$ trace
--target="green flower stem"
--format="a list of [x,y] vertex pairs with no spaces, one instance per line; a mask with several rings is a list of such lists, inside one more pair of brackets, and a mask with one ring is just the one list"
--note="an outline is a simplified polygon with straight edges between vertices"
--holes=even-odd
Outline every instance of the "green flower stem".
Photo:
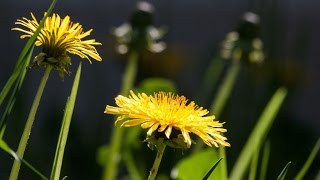
[[[118,167],[119,162],[121,158],[121,154],[120,151],[123,134],[124,129],[117,127],[116,126],[113,130],[112,137],[111,136],[110,158],[106,163],[104,171],[103,178],[105,180],[112,180],[116,179],[116,178]],[[127,67],[126,67],[124,75],[122,81],[122,88],[120,92],[123,96],[129,94],[130,89],[133,87],[136,76],[137,69],[138,53],[132,50],[129,54]]]
[[152,168],[149,175],[148,180],[155,180],[158,170],[160,164],[162,159],[163,155],[166,145],[162,143],[159,143],[159,146],[157,148],[157,154]]
[[[51,70],[52,70],[52,66],[48,65],[42,78],[39,86],[34,100],[25,126],[18,148],[17,153],[18,157],[23,158],[24,154],[27,144],[31,131],[35,117],[41,98],[43,92],[50,74]],[[16,180],[18,177],[19,172],[21,164],[19,161],[15,160],[12,168],[9,180]]]
[[216,117],[220,117],[221,114],[230,95],[235,84],[235,82],[240,71],[240,62],[238,59],[234,59],[232,63],[230,68],[228,70],[226,76],[223,81],[223,83],[219,88],[216,96],[211,106],[210,112],[212,112]]

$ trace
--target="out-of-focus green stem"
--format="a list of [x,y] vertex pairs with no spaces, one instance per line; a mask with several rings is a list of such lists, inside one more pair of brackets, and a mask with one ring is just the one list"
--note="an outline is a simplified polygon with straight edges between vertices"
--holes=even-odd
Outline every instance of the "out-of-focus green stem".
[[[121,158],[120,147],[121,149],[121,143],[123,135],[123,129],[117,126],[113,130],[112,136],[111,139],[110,153],[110,157],[109,161],[106,162],[105,168],[103,174],[103,180],[112,180],[116,179],[116,177],[118,170],[118,165]],[[128,63],[123,76],[121,89],[120,94],[125,95],[127,95],[132,87],[133,87],[136,76],[137,69],[138,53],[134,51],[131,51],[128,56]]]
[[130,176],[130,179],[135,180],[141,180],[143,179],[139,172],[138,168],[135,163],[131,151],[126,151],[123,155],[124,157],[123,158],[126,164],[126,166]]
[[206,103],[205,100],[212,91],[214,86],[215,86],[222,71],[223,67],[224,60],[220,58],[213,58],[210,63],[208,68],[200,85],[200,89],[197,92],[196,99],[199,105],[200,104],[204,104]]
[[152,169],[151,168],[150,173],[148,179],[149,180],[155,180],[159,167],[160,164],[163,156],[164,151],[166,146],[165,144],[161,144],[158,148],[157,146],[157,153]]
[[232,60],[231,67],[230,66],[225,77],[221,85],[218,90],[217,94],[211,106],[210,111],[211,112],[217,117],[221,117],[220,116],[230,95],[235,84],[235,82],[240,71],[240,67],[241,51],[239,50],[238,52],[234,52],[236,53],[234,59]]
[[[17,154],[19,158],[23,158],[24,154],[27,144],[31,131],[35,117],[41,98],[42,95],[48,79],[51,71],[53,67],[49,65],[46,68],[46,69],[42,78],[39,86],[34,100],[28,117],[20,142],[18,147]],[[19,161],[15,160],[12,168],[9,180],[16,180],[18,177],[19,172],[21,164]]]
[[259,156],[259,151],[257,151],[259,150],[255,151],[251,160],[251,164],[249,173],[249,177],[248,180],[255,180],[256,178],[257,169]]

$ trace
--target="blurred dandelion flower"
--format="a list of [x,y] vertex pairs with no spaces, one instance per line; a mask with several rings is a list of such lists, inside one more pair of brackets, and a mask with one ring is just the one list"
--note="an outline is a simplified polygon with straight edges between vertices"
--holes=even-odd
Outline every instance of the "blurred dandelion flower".
[[221,57],[225,59],[229,59],[233,57],[237,54],[236,52],[240,50],[243,54],[243,59],[251,63],[263,63],[265,56],[263,50],[263,43],[260,37],[260,20],[259,16],[251,12],[246,12],[243,16],[241,21],[238,26],[236,30],[231,32],[227,34],[221,45]]
[[[35,43],[36,46],[43,46],[43,51],[34,59],[33,65],[38,66],[50,64],[54,66],[54,68],[62,73],[66,73],[69,74],[69,70],[68,65],[71,64],[71,58],[66,54],[69,53],[74,54],[87,59],[91,62],[89,58],[90,57],[100,62],[102,59],[99,55],[94,45],[101,45],[101,43],[95,41],[95,39],[83,40],[82,39],[88,36],[92,32],[92,28],[88,31],[83,31],[82,25],[78,23],[73,23],[68,15],[62,19],[58,14],[54,14],[50,17],[46,18],[44,25],[39,34]],[[24,17],[22,19],[18,19],[14,24],[23,26],[28,29],[16,28],[12,28],[12,30],[16,30],[24,33],[26,33],[20,36],[21,39],[26,38],[30,38],[40,25],[34,15],[31,13],[32,20],[30,20]]]
[[167,30],[164,28],[158,28],[154,27],[153,23],[154,9],[150,3],[143,1],[137,3],[137,6],[135,10],[132,14],[129,22],[127,22],[116,28],[112,30],[113,35],[115,36],[118,43],[117,47],[117,51],[121,54],[126,54],[131,50],[140,51],[145,49],[153,53],[160,53],[166,48],[166,44],[159,40],[163,37]]
[[[139,125],[144,129],[148,129],[147,134],[147,140],[155,134],[158,134],[154,137],[162,137],[166,141],[174,140],[176,142],[180,139],[184,145],[180,146],[180,148],[190,148],[192,141],[189,133],[192,133],[198,136],[209,146],[213,145],[217,147],[220,145],[227,146],[231,146],[227,141],[226,143],[227,138],[220,134],[227,131],[226,129],[222,128],[223,124],[216,121],[214,121],[215,116],[206,116],[209,112],[201,107],[198,107],[193,101],[189,103],[185,97],[163,92],[155,93],[154,96],[148,96],[144,93],[138,93],[137,95],[132,91],[130,91],[130,97],[125,97],[120,95],[115,98],[116,103],[118,107],[106,105],[105,113],[117,115],[121,115],[117,118],[116,122],[125,120],[121,125],[122,126],[127,127]],[[174,143],[177,145],[181,145],[181,143]],[[175,136],[177,137],[170,137]]]

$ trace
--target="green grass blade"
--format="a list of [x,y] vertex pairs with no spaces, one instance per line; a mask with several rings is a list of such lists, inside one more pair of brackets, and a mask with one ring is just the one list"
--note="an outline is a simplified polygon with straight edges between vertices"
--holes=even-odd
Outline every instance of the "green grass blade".
[[236,162],[231,172],[230,179],[233,180],[238,179],[242,179],[246,171],[254,153],[261,146],[261,142],[263,142],[272,124],[274,119],[282,104],[286,96],[287,92],[286,88],[279,88],[275,93],[267,105],[260,117],[255,127],[249,137]]
[[309,156],[307,160],[300,171],[299,172],[294,179],[295,180],[299,180],[303,179],[303,178],[307,172],[315,158],[318,153],[320,149],[320,138],[319,138],[316,143]]
[[[23,163],[24,164],[40,177],[40,178],[45,180],[49,180],[49,179],[45,177],[42,173],[35,168],[29,163],[23,159],[20,159],[16,153],[9,147],[5,141],[1,138],[0,140],[0,148],[9,154],[16,160]],[[1,131],[1,136],[2,138],[3,132],[3,131]]]
[[19,56],[18,60],[13,71],[13,72],[6,83],[0,94],[0,106],[9,92],[13,85],[16,81],[21,71],[21,68],[26,68],[22,65],[26,64],[23,61],[28,54],[28,52],[30,52],[33,47],[37,37],[40,32],[40,31],[44,24],[45,20],[51,13],[57,1],[58,0],[53,0],[48,10],[47,9],[47,13],[43,18],[40,23],[38,28],[30,38],[27,42]]
[[277,180],[284,180],[285,177],[290,166],[291,162],[290,160],[283,169],[277,178]]
[[258,150],[254,152],[251,162],[249,174],[249,178],[247,179],[251,180],[255,180],[256,178],[257,169],[259,156],[259,150]]
[[[19,158],[13,150],[9,147],[5,141],[1,138],[0,141],[0,148],[12,156],[14,159],[19,161],[20,160]],[[2,133],[4,132],[1,132],[1,136],[2,138]]]
[[264,180],[266,179],[267,169],[269,161],[270,151],[270,142],[269,140],[265,143],[262,156],[261,164],[260,175],[260,179],[258,180]]
[[17,81],[13,90],[10,98],[8,102],[4,112],[1,118],[0,123],[0,131],[5,126],[6,122],[6,118],[10,113],[13,106],[14,105],[17,94],[20,90],[24,80],[26,73],[26,68],[30,61],[32,54],[33,50],[33,46],[28,53],[24,61],[22,62],[25,62],[21,69],[20,68],[19,80]]
[[202,178],[202,180],[208,180],[208,179],[211,175],[212,173],[216,168],[220,162],[223,158],[220,158],[212,167],[207,173],[205,176],[205,177]]
[[68,134],[71,122],[74,107],[76,99],[79,84],[80,80],[81,70],[81,63],[80,63],[74,80],[70,96],[67,101],[65,111],[63,118],[62,125],[60,131],[59,138],[57,146],[53,165],[50,179],[53,180],[59,180],[62,164],[64,155],[64,151],[66,146]]

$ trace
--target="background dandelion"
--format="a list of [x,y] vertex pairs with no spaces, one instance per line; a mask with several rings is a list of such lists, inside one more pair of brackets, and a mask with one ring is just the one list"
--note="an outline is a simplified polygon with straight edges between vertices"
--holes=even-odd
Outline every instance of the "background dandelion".
[[[318,137],[320,132],[318,103],[320,99],[319,67],[318,34],[320,24],[315,17],[320,17],[319,9],[320,2],[312,1],[308,2],[298,1],[271,1],[267,3],[261,0],[251,1],[242,0],[233,2],[205,1],[200,3],[179,0],[174,2],[156,1],[151,1],[156,8],[155,24],[168,26],[168,32],[164,39],[167,45],[167,50],[156,56],[146,54],[140,62],[138,82],[146,77],[157,76],[173,78],[179,88],[179,93],[190,97],[194,96],[206,67],[211,59],[218,51],[220,42],[224,39],[226,34],[234,29],[243,13],[251,10],[261,15],[261,30],[267,57],[263,66],[245,66],[239,77],[235,89],[231,95],[232,103],[227,103],[227,108],[220,118],[227,122],[228,138],[233,148],[228,150],[231,154],[229,160],[233,162],[243,144],[242,139],[246,139],[261,110],[276,87],[283,84],[289,86],[289,95],[270,132],[271,137],[272,157],[270,164],[275,169],[280,169],[290,160],[294,161],[288,174],[296,172],[298,167],[302,165],[311,148]],[[72,0],[58,3],[55,9],[61,16],[70,15],[74,21],[80,21],[84,28],[90,28],[94,29],[91,37],[98,39],[105,45],[97,48],[105,62],[95,63],[89,66],[83,66],[84,74],[79,88],[77,104],[75,108],[74,117],[70,131],[69,141],[62,173],[68,174],[72,179],[89,178],[97,179],[101,176],[100,167],[96,162],[96,149],[106,142],[113,124],[111,117],[109,121],[102,112],[106,104],[113,104],[113,99],[118,93],[121,78],[124,67],[120,57],[116,55],[110,28],[119,26],[127,20],[136,2],[131,1],[100,1],[94,0],[89,2]],[[35,161],[44,172],[50,173],[50,167],[55,149],[56,139],[58,132],[50,129],[59,129],[62,109],[73,79],[66,77],[63,83],[57,76],[53,76],[48,85],[48,89],[37,117],[44,120],[36,122],[29,147],[26,156],[37,157]],[[0,3],[1,10],[0,33],[3,39],[1,45],[2,59],[0,63],[0,86],[2,87],[10,74],[20,49],[26,43],[20,40],[17,33],[10,30],[14,25],[16,19],[25,16],[31,11],[38,17],[42,17],[43,10],[47,8],[50,2],[46,1],[23,2],[4,0]],[[23,119],[27,114],[40,77],[41,72],[29,71],[26,80],[26,84],[20,93],[16,108],[12,114],[8,126],[9,132],[4,136],[10,146],[16,147],[19,139],[15,132],[21,132],[24,124]],[[8,172],[12,161],[6,154],[0,153],[0,166],[1,172]],[[306,179],[314,177],[320,166],[319,155]],[[29,171],[22,168],[21,177],[35,177]],[[166,163],[174,165],[174,160],[179,158],[177,153]],[[162,166],[158,173],[169,172],[168,167]],[[1,173],[0,179],[6,179],[9,174]],[[278,176],[277,172],[269,172],[272,178]],[[209,108],[209,102],[200,105]],[[76,64],[70,68],[75,72]],[[153,154],[149,155],[152,163]],[[58,93],[60,99],[55,98]],[[75,64],[80,61],[74,60]],[[61,88],[62,82],[65,87]],[[42,157],[51,157],[47,159]]]

